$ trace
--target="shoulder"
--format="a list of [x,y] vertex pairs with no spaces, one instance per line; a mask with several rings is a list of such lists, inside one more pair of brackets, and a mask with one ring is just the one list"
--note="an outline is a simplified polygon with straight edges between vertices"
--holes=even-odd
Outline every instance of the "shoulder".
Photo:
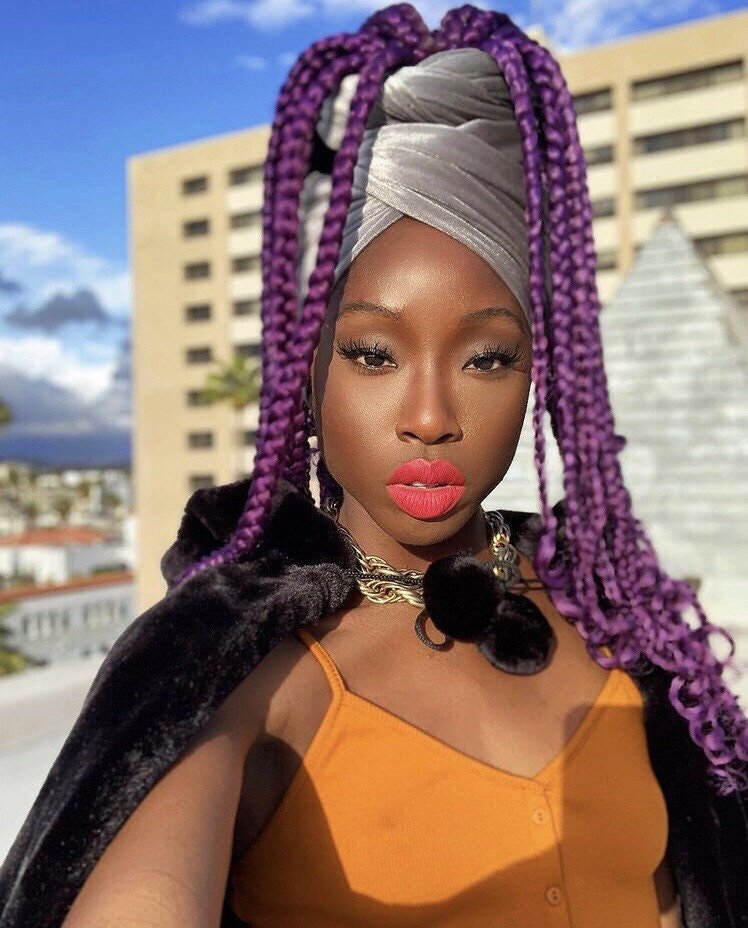
[[299,710],[306,708],[325,692],[325,679],[306,645],[293,632],[280,641],[250,672],[227,698],[217,711],[242,741],[247,752],[257,737],[265,735],[281,738],[297,721]]

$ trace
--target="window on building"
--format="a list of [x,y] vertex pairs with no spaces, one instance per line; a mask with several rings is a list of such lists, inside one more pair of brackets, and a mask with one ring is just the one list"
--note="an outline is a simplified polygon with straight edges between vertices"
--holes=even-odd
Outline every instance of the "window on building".
[[187,437],[188,441],[188,447],[191,449],[203,449],[212,448],[214,444],[214,439],[213,432],[209,431],[194,431],[189,433]]
[[240,443],[244,446],[253,446],[256,444],[257,436],[257,429],[246,429],[241,431],[240,436]]
[[187,363],[190,364],[207,363],[213,360],[212,346],[199,346],[195,347],[187,348],[185,352],[185,358]]
[[733,298],[741,308],[748,309],[748,288],[738,288],[730,291],[731,295]]
[[231,263],[231,269],[233,273],[239,273],[257,270],[261,268],[261,259],[260,255],[245,255],[232,258]]
[[597,267],[598,271],[611,270],[617,268],[618,261],[616,251],[608,250],[610,251],[602,251],[598,252],[598,256]]
[[717,65],[673,73],[656,78],[634,82],[631,89],[632,100],[636,101],[655,98],[711,86],[740,81],[743,76],[743,63],[742,58]]
[[636,191],[635,196],[635,209],[646,209],[714,199],[730,198],[748,194],[748,174],[728,177],[643,191]]
[[260,165],[252,165],[244,166],[233,169],[229,173],[229,185],[234,186],[262,182],[264,168],[262,164]]
[[210,262],[206,261],[199,262],[186,263],[183,270],[185,280],[205,279],[210,277]]
[[588,166],[600,165],[610,163],[614,160],[614,150],[612,144],[606,144],[591,147],[584,150],[585,160]]
[[261,299],[245,299],[243,300],[234,301],[233,306],[233,313],[237,316],[259,316],[261,312]]
[[210,223],[208,218],[185,221],[183,224],[183,237],[192,237],[203,236],[209,234],[210,228]]
[[205,406],[210,404],[207,401],[205,390],[195,389],[186,391],[186,402],[188,406]]
[[200,175],[184,179],[182,182],[182,193],[185,195],[192,195],[208,191],[209,181],[207,175]]
[[720,235],[696,238],[693,241],[697,250],[702,257],[710,257],[720,255],[742,253],[748,251],[748,230],[744,230]]
[[252,211],[231,215],[230,220],[230,227],[233,229],[261,228],[262,224],[262,218],[261,211]]
[[250,343],[240,343],[235,345],[234,348],[235,354],[240,357],[251,358],[261,358],[261,344],[256,342],[252,342]]
[[215,477],[211,474],[193,474],[188,476],[188,484],[190,492],[203,487],[211,487],[215,485]]
[[185,321],[190,322],[205,321],[210,319],[212,314],[212,307],[210,303],[202,303],[198,304],[191,304],[185,307]]
[[740,118],[645,136],[634,139],[633,146],[634,154],[645,154],[675,149],[731,139],[745,137],[745,121]]
[[574,107],[578,116],[596,112],[610,110],[612,107],[612,88],[604,88],[602,89],[578,95],[573,98]]
[[616,213],[616,201],[614,197],[606,197],[591,201],[593,218],[605,218],[614,216]]

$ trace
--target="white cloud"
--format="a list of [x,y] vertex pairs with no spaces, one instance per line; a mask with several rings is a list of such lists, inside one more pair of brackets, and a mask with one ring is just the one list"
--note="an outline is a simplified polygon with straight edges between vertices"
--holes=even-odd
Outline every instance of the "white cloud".
[[105,309],[115,315],[127,318],[130,314],[131,301],[129,273],[87,250],[76,242],[69,241],[58,234],[19,223],[0,224],[0,266],[7,274],[11,273],[24,287],[23,301],[28,305],[39,304],[57,293],[69,295],[82,286],[88,287],[98,295]]
[[[335,20],[357,11],[367,15],[381,8],[381,0],[195,0],[192,4],[182,9],[179,17],[189,25],[204,26],[231,20],[238,20],[251,27],[260,30],[278,29],[313,16],[329,18]],[[444,14],[455,5],[447,0],[416,0],[416,8],[430,28],[437,28]],[[473,4],[483,9],[489,8],[487,4],[478,0]]]
[[21,271],[25,265],[30,268],[44,268],[64,263],[81,274],[94,274],[100,271],[104,264],[103,260],[87,253],[79,247],[67,241],[54,232],[45,232],[27,225],[10,223],[0,225],[0,257],[6,266],[20,267]]
[[83,400],[92,400],[109,386],[113,370],[116,366],[116,358],[100,363],[84,363],[77,357],[65,349],[61,342],[55,338],[34,335],[18,338],[0,336],[0,364],[4,363],[28,377],[45,379],[71,390]]
[[236,56],[234,60],[236,65],[250,71],[257,71],[264,70],[267,65],[267,61],[264,57],[252,54],[244,54]]
[[559,54],[617,39],[633,33],[665,26],[678,20],[700,18],[718,13],[720,8],[717,0],[660,0],[656,3],[646,0],[627,0],[625,4],[612,5],[606,0],[530,0],[530,10],[533,20],[541,24]]
[[[657,4],[648,0],[628,0],[624,4],[612,5],[606,0],[529,0],[524,8],[512,14],[515,23],[526,31],[532,24],[541,27],[556,52],[563,53],[612,40],[646,29],[654,29],[685,19],[701,18],[721,12],[719,0],[658,0]],[[259,31],[281,28],[312,17],[337,21],[358,10],[363,17],[381,8],[381,0],[195,0],[180,12],[181,19],[189,24],[203,26],[236,19]],[[415,0],[414,5],[430,29],[437,29],[444,14],[454,6],[453,0]],[[287,55],[278,57],[279,64],[291,65],[296,56]],[[474,5],[482,9],[490,9],[496,6],[482,0],[474,0]]]
[[197,0],[180,12],[180,18],[189,25],[204,26],[232,20],[238,20],[249,26],[259,30],[270,30],[282,28],[291,24],[310,17],[315,13],[315,6],[307,0]]

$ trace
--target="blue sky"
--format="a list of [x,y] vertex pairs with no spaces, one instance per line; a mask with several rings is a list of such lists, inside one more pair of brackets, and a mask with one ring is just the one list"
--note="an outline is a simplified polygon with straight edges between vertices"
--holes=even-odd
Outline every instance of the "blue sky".
[[[277,92],[295,56],[324,33],[356,29],[378,4],[359,0],[41,0],[4,0],[0,58],[0,354],[0,387],[9,390],[9,370],[56,385],[89,405],[111,392],[112,378],[120,374],[130,312],[127,249],[125,165],[131,155],[271,121]],[[514,0],[504,8],[522,28],[539,23],[559,49],[579,48],[639,32],[741,8],[745,4],[723,0],[624,0],[615,6],[606,0]],[[429,0],[414,4],[432,29],[451,5]]]

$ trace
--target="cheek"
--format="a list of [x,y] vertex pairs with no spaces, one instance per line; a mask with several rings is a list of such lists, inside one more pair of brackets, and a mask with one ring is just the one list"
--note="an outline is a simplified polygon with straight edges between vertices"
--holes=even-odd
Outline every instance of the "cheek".
[[378,389],[358,382],[364,377],[346,376],[339,363],[334,360],[329,369],[321,410],[323,451],[328,468],[344,482],[345,474],[359,472],[367,460],[371,461],[373,436],[383,435],[387,422],[392,429],[392,414],[387,404],[388,392],[380,384]]

